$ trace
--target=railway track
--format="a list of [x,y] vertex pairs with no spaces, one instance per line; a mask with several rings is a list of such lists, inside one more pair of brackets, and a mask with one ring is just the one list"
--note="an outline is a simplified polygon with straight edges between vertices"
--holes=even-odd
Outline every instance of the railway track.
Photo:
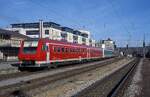
[[120,90],[125,84],[127,80],[132,74],[139,62],[139,61],[140,60],[136,59],[134,60],[128,64],[119,69],[111,74],[105,77],[101,80],[100,80],[93,84],[89,87],[83,90],[72,96],[73,97],[115,97],[119,94]]
[[132,66],[129,70],[121,79],[118,83],[112,90],[108,95],[108,97],[118,97],[118,95],[120,94],[121,88],[122,90],[124,86],[125,87],[126,84],[128,79],[130,78],[128,77],[132,77],[132,75],[135,69],[140,61],[138,60],[136,60],[132,63],[131,64]]
[[90,70],[92,70],[96,68],[104,66],[113,62],[116,62],[123,58],[113,58],[115,59],[110,59],[103,61],[99,62],[95,62],[91,63],[81,66],[75,66],[75,68],[68,68],[65,70],[59,70],[61,69],[54,71],[56,72],[52,71],[51,70],[51,75],[50,72],[45,73],[43,77],[43,74],[38,74],[38,76],[36,75],[31,75],[27,77],[19,78],[15,80],[11,80],[11,78],[9,81],[9,79],[3,83],[0,82],[0,95],[4,96],[5,97],[9,97],[13,95],[14,96],[19,95],[23,95],[21,94],[26,95],[23,93],[31,90],[32,90],[36,88],[38,88],[44,85],[46,85],[53,82],[57,80],[65,79],[65,78],[73,76],[81,73],[86,72]]
[[[36,74],[49,71],[51,70],[51,71],[55,70],[60,69],[68,68],[80,65],[85,65],[90,63],[93,61],[89,62],[85,62],[81,64],[82,63],[78,64],[80,63],[73,64],[66,66],[68,65],[61,66],[58,68],[53,69],[55,68],[42,69],[44,70],[40,69],[42,70],[34,70],[26,71],[18,72],[20,71],[17,72],[5,74],[0,74],[0,81],[13,78],[17,78],[22,76],[26,76],[34,74]],[[101,59],[96,61],[103,61],[111,59],[112,58],[105,58]],[[6,70],[5,72],[7,72]]]

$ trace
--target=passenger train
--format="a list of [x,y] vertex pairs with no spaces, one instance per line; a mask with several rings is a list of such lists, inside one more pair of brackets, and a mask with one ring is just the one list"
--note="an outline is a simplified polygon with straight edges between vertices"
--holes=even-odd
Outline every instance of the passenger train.
[[35,40],[28,40],[22,41],[21,46],[19,50],[18,58],[20,62],[18,66],[19,68],[19,69],[35,67],[37,68],[46,67],[56,66],[60,63],[64,63],[63,64],[67,62],[82,61],[88,60],[99,59],[105,57],[112,57],[113,53],[112,51],[104,50],[103,50],[100,48],[93,47],[79,44],[72,43],[59,41],[55,40],[45,39],[39,39]]

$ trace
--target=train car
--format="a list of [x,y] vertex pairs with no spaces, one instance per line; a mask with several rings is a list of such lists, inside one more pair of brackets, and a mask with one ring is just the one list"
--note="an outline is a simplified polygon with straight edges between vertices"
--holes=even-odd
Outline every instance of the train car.
[[58,41],[54,40],[46,39],[39,39],[35,40],[26,40],[21,43],[21,46],[19,51],[18,58],[20,62],[19,66],[18,67],[20,68],[29,67],[51,67],[52,65],[55,66],[56,64],[57,63],[77,61],[89,60],[94,59],[102,58],[103,56],[103,50],[99,48],[87,46],[86,45],[82,45],[71,43]]
[[104,52],[103,57],[108,57],[106,58],[110,57],[114,57],[115,55],[113,50],[104,49]]

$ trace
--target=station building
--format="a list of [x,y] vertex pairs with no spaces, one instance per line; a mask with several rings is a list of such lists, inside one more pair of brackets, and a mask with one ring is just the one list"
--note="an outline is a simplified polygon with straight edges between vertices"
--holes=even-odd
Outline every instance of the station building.
[[[59,24],[52,22],[43,22],[42,27],[42,31],[43,33],[41,34],[42,36],[42,38],[48,38],[54,40],[65,41],[73,43],[84,44],[86,45],[95,46],[95,40],[91,39],[90,37],[90,33],[89,31],[81,30],[76,30],[68,27],[64,27]],[[8,30],[11,30],[19,33],[23,35],[27,36],[31,38],[39,38],[40,36],[40,26],[40,22],[36,22],[34,23],[25,23],[11,24],[11,28],[8,28]]]
[[28,39],[30,38],[17,32],[7,30],[1,29],[0,30],[0,60],[10,60],[17,59],[16,56],[17,58],[18,51],[22,40],[27,39]]

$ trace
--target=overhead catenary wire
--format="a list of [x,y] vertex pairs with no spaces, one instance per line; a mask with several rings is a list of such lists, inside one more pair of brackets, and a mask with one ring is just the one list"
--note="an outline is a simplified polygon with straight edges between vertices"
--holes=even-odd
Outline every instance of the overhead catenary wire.
[[[129,35],[127,41],[128,46],[129,45],[131,40],[131,33],[125,24],[124,24],[120,15],[112,2],[113,1],[107,0],[106,0],[111,6],[114,12],[114,13],[120,22],[121,25],[128,34]],[[132,23],[128,21],[129,25],[130,24]]]

